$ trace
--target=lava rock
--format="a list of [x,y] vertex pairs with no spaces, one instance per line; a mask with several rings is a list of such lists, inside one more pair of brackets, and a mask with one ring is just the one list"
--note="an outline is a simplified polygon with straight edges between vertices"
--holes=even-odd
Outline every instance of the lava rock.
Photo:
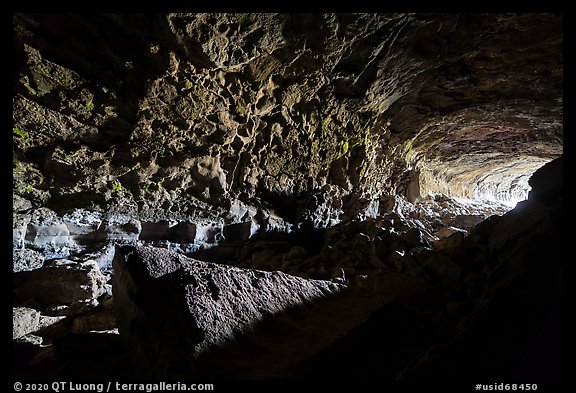
[[69,230],[70,240],[82,245],[101,242],[107,239],[105,235],[100,229],[103,219],[102,213],[95,211],[91,211],[84,209],[73,209],[73,210],[64,214],[62,218],[63,221]]
[[32,248],[41,251],[45,256],[62,257],[68,255],[70,240],[70,233],[67,226],[63,221],[61,217],[51,210],[45,207],[34,210],[31,214],[31,218],[28,224],[24,243],[28,248]]
[[43,254],[37,251],[32,250],[28,249],[13,249],[13,272],[28,271],[41,268],[44,262],[44,258]]
[[142,230],[142,225],[138,218],[131,214],[115,212],[112,212],[107,214],[102,223],[102,227],[107,239],[122,243],[131,243],[137,241]]
[[187,222],[179,222],[179,223],[170,228],[168,236],[169,240],[180,243],[191,243],[195,241],[196,235],[196,227],[193,223]]
[[13,339],[18,339],[30,333],[34,332],[39,329],[40,312],[36,310],[30,308],[24,307],[13,307]]
[[13,211],[16,212],[23,212],[31,209],[32,205],[30,201],[16,194],[13,194]]
[[31,218],[29,214],[13,214],[13,249],[22,249],[24,246],[24,242],[26,234],[28,224]]
[[[458,246],[463,242],[464,238],[464,234],[462,231],[454,230],[450,235],[442,238],[435,243],[435,248],[440,250],[445,249],[454,248]],[[446,230],[450,230],[449,228],[445,228]]]
[[227,225],[223,227],[223,232],[222,230],[223,235],[226,240],[246,240],[250,238],[254,234],[257,227],[253,228],[254,227],[253,222],[250,221],[246,222]]
[[422,231],[417,228],[412,228],[402,234],[402,239],[405,240],[409,247],[415,247],[423,244],[423,240]]
[[528,197],[531,200],[537,200],[545,204],[549,204],[556,199],[561,198],[563,189],[563,155],[543,166],[535,172],[529,180],[529,184],[532,188]]
[[474,215],[459,215],[454,218],[452,225],[453,226],[458,228],[462,228],[468,230],[475,226],[484,220],[484,216]]
[[117,249],[114,261],[114,302],[119,330],[127,346],[131,350],[136,367],[152,375],[177,376],[207,376],[229,378],[279,378],[291,376],[304,360],[312,358],[354,326],[363,321],[375,306],[374,301],[357,301],[356,306],[335,313],[336,301],[345,286],[325,281],[308,280],[278,272],[266,272],[243,269],[194,260],[164,249],[126,246]]
[[101,273],[97,262],[91,260],[79,263],[63,259],[53,262],[31,272],[27,279],[15,289],[15,298],[22,299],[34,299],[46,305],[65,305],[73,309],[97,303],[96,299],[106,291],[105,285],[109,278]]
[[71,332],[75,334],[81,334],[96,331],[111,331],[117,328],[116,318],[113,307],[110,303],[110,306],[92,313],[77,316],[72,320]]

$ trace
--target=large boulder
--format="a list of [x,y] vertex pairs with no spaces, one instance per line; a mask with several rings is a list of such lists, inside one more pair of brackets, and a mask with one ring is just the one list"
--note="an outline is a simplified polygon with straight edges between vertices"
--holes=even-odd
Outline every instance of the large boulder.
[[298,375],[304,362],[313,358],[342,337],[355,326],[365,321],[370,313],[382,300],[377,296],[370,297],[345,294],[345,286],[325,281],[304,279],[279,272],[267,272],[237,268],[194,260],[164,249],[144,247],[125,246],[117,249],[114,261],[113,299],[119,330],[131,352],[135,367],[146,375],[169,377],[204,377],[241,379],[286,378]]
[[529,200],[534,201],[538,201],[544,204],[550,204],[556,200],[562,200],[563,184],[563,156],[560,157],[548,163],[537,170],[532,176],[529,181],[529,184],[532,188],[529,194]]

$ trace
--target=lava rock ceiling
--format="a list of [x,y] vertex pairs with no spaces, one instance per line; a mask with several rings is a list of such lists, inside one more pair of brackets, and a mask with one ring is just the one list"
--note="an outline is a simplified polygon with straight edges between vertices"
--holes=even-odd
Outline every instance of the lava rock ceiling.
[[[310,329],[287,334],[284,319],[275,317],[266,323],[301,344],[298,361],[277,360],[278,368],[269,371],[242,366],[251,345],[266,347],[257,364],[262,367],[281,350],[265,326],[261,336],[251,336],[244,322],[225,320],[223,327],[243,326],[225,337],[228,349],[216,349],[205,358],[215,365],[224,358],[236,359],[220,373],[191,361],[185,370],[180,361],[193,353],[162,355],[156,376],[208,375],[227,378],[309,378],[308,364],[325,371],[341,367],[329,361],[363,342],[359,331],[393,320],[408,333],[421,334],[413,323],[423,323],[431,329],[416,343],[399,340],[405,347],[386,348],[401,361],[382,375],[383,380],[428,378],[457,348],[455,341],[482,334],[466,325],[482,319],[481,301],[498,315],[496,288],[504,276],[524,292],[532,283],[531,257],[522,248],[548,229],[556,233],[561,207],[561,174],[563,147],[563,15],[551,14],[281,14],[178,13],[172,14],[13,14],[13,177],[14,343],[19,376],[72,375],[91,361],[73,350],[75,340],[108,360],[93,372],[105,375],[136,375],[126,359],[137,365],[129,343],[146,342],[146,336],[168,341],[171,349],[181,338],[193,348],[195,337],[165,336],[155,327],[145,328],[113,308],[152,318],[164,283],[144,295],[151,309],[126,295],[116,300],[114,291],[132,291],[142,277],[112,288],[114,272],[132,260],[130,247],[155,246],[204,261],[183,274],[193,290],[216,302],[211,263],[233,265],[242,279],[235,292],[223,294],[230,308],[258,288],[275,288],[267,271],[281,271],[290,298],[299,298],[297,280],[311,280],[302,286],[321,289],[328,284],[352,289],[350,297],[328,294],[317,320],[307,310],[293,311],[302,321],[313,319]],[[338,333],[324,338],[312,354],[296,336],[317,337],[340,304],[351,315],[333,323]],[[463,362],[472,376],[510,375],[502,362],[482,374],[482,365]],[[178,316],[182,329],[200,320],[220,327],[218,316],[208,322],[190,308],[191,320]],[[281,312],[275,304],[248,313],[253,316]],[[547,163],[548,181],[531,176]],[[541,221],[513,217],[523,208]],[[541,287],[551,289],[556,276],[551,273]],[[156,359],[157,354],[140,348],[143,358]],[[503,359],[518,361],[511,346]],[[420,356],[438,354],[438,363]],[[519,282],[524,267],[531,277]],[[510,305],[511,293],[500,304]],[[182,302],[186,295],[171,294]]]

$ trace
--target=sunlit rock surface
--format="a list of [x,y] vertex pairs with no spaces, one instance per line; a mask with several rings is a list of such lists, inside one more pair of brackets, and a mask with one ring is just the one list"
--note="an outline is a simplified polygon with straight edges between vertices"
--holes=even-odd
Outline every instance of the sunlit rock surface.
[[354,326],[364,322],[370,310],[378,306],[378,298],[362,306],[358,298],[356,309],[341,310],[338,294],[346,288],[342,285],[319,280],[307,280],[282,273],[240,269],[186,258],[164,249],[128,246],[117,250],[115,259],[114,300],[119,329],[128,347],[132,349],[133,361],[141,367],[142,376],[171,377],[207,376],[225,378],[255,379],[284,378],[297,376],[302,363],[311,359],[343,336]]

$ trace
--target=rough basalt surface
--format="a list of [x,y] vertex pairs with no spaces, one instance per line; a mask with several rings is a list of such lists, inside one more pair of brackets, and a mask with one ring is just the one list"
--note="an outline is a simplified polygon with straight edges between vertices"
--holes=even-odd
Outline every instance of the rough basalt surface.
[[[341,302],[343,285],[317,280],[307,280],[282,273],[242,269],[190,259],[164,249],[127,246],[117,251],[115,259],[114,300],[119,330],[143,376],[152,374],[157,377],[207,377],[249,379],[291,378],[297,376],[302,363],[318,355],[355,326],[365,321],[371,309],[375,309],[382,300],[377,296],[370,302],[361,303],[360,297]],[[357,303],[355,308],[343,308],[342,304],[350,304]]]
[[[413,202],[421,190],[410,186],[421,177],[422,192],[440,192],[462,197],[483,195],[485,199],[506,200],[510,189],[496,189],[501,180],[522,178],[562,152],[562,16],[551,14],[285,14],[51,15],[19,15],[14,16],[15,79],[14,84],[14,183],[17,194],[59,211],[71,207],[138,212],[161,209],[164,214],[202,211],[204,215],[222,215],[236,198],[256,208],[269,207],[290,223],[310,222],[319,227],[366,214],[373,216],[388,209],[380,197],[399,195]],[[491,178],[482,177],[506,166]],[[514,168],[517,162],[525,162],[525,168]]]
[[511,375],[557,377],[560,369],[558,317],[561,294],[563,107],[563,15],[555,13],[481,13],[289,14],[267,13],[68,14],[13,13],[13,182],[13,326],[15,373],[19,378],[115,378],[147,375],[243,379],[320,378],[327,375],[366,379],[431,381],[439,374],[484,381]]

